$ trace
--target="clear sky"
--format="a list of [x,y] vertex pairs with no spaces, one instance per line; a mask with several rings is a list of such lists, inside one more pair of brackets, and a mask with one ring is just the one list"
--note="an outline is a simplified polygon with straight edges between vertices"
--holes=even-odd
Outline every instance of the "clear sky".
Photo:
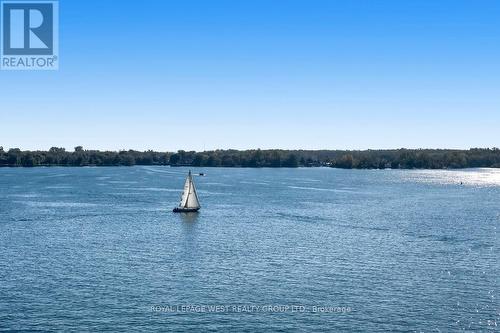
[[88,149],[206,150],[220,148],[346,149],[409,148],[459,148],[500,146],[500,1],[496,0],[300,0],[197,0],[154,0],[132,1],[93,0],[60,0],[60,70],[56,72],[0,72],[0,145],[5,148],[48,149],[54,145],[71,149],[79,144]]

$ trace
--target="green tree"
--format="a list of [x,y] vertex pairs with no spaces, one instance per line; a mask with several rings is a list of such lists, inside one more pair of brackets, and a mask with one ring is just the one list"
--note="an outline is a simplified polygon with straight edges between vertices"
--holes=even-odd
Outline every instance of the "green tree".
[[293,154],[289,154],[283,164],[284,167],[292,168],[296,168],[299,166],[299,162],[297,157],[296,155],[292,153]]

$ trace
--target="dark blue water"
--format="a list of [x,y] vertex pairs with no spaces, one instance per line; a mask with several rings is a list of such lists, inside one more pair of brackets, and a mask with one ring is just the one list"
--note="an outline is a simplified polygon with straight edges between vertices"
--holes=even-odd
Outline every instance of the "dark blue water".
[[[225,331],[244,332],[417,331],[430,332],[471,331],[499,331],[499,280],[500,170],[432,171],[355,171],[328,169],[204,169],[208,176],[195,178],[203,210],[197,215],[175,215],[170,210],[177,204],[187,170],[180,168],[152,167],[125,168],[64,168],[0,169],[0,328],[51,331]],[[218,311],[205,307],[220,306]]]

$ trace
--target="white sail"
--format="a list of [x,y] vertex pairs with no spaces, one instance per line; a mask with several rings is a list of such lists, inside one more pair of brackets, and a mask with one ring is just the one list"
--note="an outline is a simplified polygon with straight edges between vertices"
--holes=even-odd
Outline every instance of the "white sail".
[[189,193],[186,207],[189,208],[193,208],[198,209],[201,207],[200,206],[197,194],[194,183],[191,179]]
[[189,173],[184,186],[184,189],[179,206],[179,208],[190,209],[198,209],[201,207],[200,206],[199,202],[192,176],[190,171]]
[[181,199],[179,206],[181,208],[185,208],[187,203],[189,191],[190,185],[190,175],[188,175],[188,177],[186,179]]

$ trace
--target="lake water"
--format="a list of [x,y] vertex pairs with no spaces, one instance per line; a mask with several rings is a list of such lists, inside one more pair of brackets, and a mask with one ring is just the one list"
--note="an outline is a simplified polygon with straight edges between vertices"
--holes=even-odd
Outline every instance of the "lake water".
[[178,203],[187,169],[162,167],[67,168],[0,169],[0,329],[99,331],[233,331],[238,332],[421,331],[428,332],[473,331],[498,331],[500,323],[499,280],[500,170],[486,169],[451,171],[343,170],[323,168],[299,169],[192,169],[208,176],[195,178],[202,207],[198,215],[173,214],[170,210]]

